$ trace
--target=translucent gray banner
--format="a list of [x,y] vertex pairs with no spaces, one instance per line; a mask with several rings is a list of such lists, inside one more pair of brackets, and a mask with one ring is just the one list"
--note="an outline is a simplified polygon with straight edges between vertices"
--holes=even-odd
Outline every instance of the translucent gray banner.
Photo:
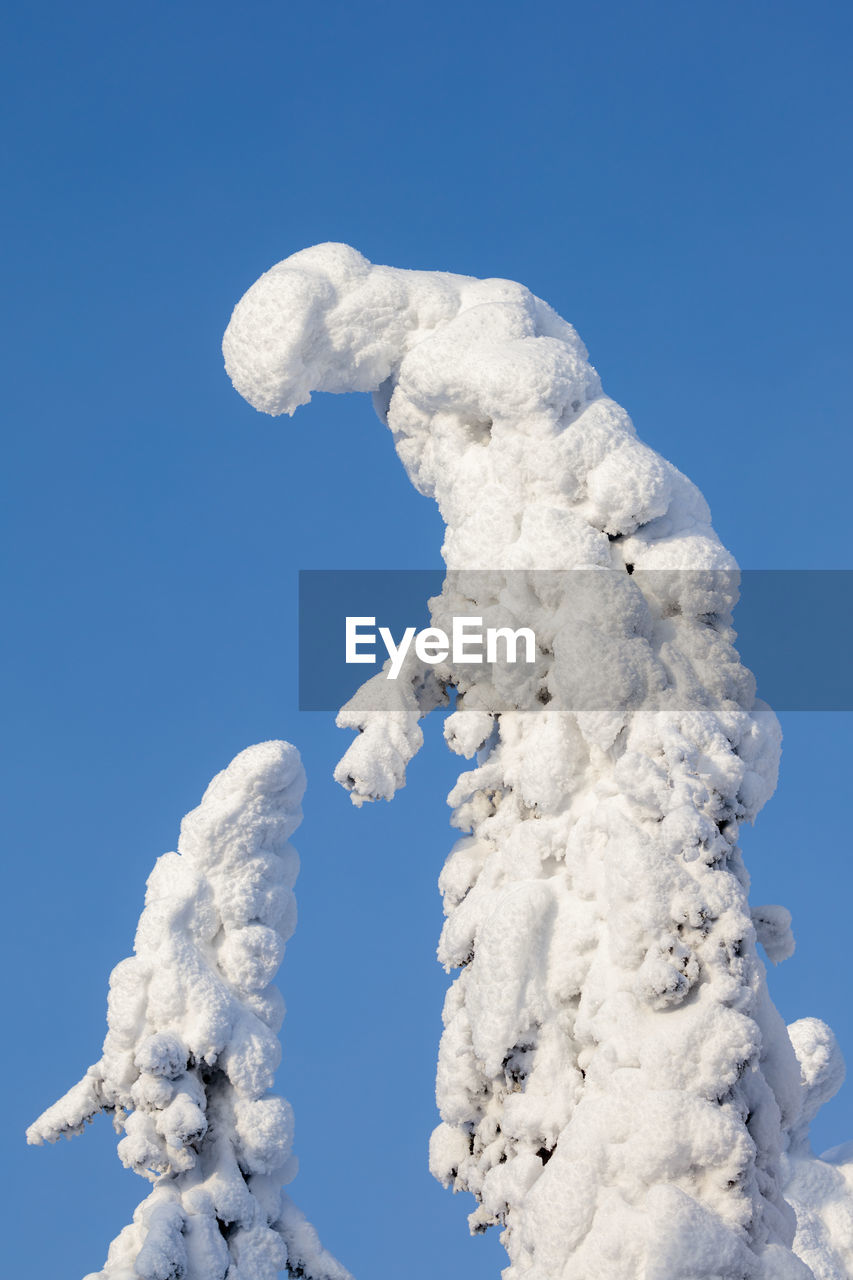
[[419,670],[465,694],[474,684],[492,712],[550,704],[574,712],[634,706],[712,705],[715,701],[749,705],[754,691],[775,710],[853,710],[853,677],[849,653],[853,614],[853,570],[636,570],[627,565],[625,573],[602,569],[564,571],[302,570],[299,576],[299,709],[337,711],[369,677],[405,681]]

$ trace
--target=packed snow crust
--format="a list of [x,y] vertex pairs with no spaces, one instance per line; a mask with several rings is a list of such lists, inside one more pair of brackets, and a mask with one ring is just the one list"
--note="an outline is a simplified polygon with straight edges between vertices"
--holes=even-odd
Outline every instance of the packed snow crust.
[[199,806],[182,821],[178,851],[160,857],[151,873],[132,955],[112,971],[103,1055],[77,1084],[29,1127],[27,1141],[38,1144],[77,1134],[101,1110],[110,1113],[123,1137],[117,1148],[123,1164],[156,1184],[111,1246],[105,1268],[86,1280],[274,1280],[282,1270],[312,1280],[350,1280],[348,1272],[323,1249],[313,1229],[281,1189],[296,1173],[291,1105],[269,1092],[281,1054],[277,1035],[285,1010],[279,990],[271,984],[297,920],[293,886],[299,870],[298,854],[287,841],[300,822],[304,775],[298,752],[288,743],[272,741],[248,748],[211,781]]
[[[260,411],[291,414],[316,391],[369,391],[414,485],[437,502],[446,525],[444,590],[431,604],[435,627],[456,615],[482,615],[486,625],[532,626],[539,643],[532,698],[494,668],[427,667],[412,655],[396,683],[377,675],[340,711],[339,724],[360,731],[335,773],[357,803],[393,795],[422,740],[419,718],[458,691],[445,731],[450,748],[475,762],[450,793],[454,824],[463,832],[440,875],[446,915],[438,956],[447,969],[460,970],[447,995],[436,1083],[441,1119],[431,1141],[431,1169],[444,1184],[476,1195],[472,1231],[502,1224],[511,1280],[834,1280],[853,1276],[852,1151],[842,1150],[816,1161],[807,1144],[808,1120],[844,1074],[828,1028],[812,1018],[786,1029],[769,998],[757,942],[775,963],[793,950],[785,908],[748,906],[748,878],[737,842],[740,823],[752,820],[775,788],[781,733],[734,650],[735,561],[717,539],[702,494],[674,467],[640,441],[626,412],[605,395],[575,330],[520,284],[374,266],[348,246],[328,243],[297,253],[266,272],[237,305],[224,339],[225,364],[237,390]],[[596,589],[566,591],[580,569]]]

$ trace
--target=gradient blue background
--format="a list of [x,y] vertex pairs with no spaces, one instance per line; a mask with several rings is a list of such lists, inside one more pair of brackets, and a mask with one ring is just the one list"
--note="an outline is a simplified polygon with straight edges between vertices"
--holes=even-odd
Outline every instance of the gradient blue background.
[[[147,874],[212,774],[248,743],[282,735],[300,745],[310,778],[298,889],[301,921],[279,977],[289,1005],[279,1086],[294,1103],[302,1168],[292,1194],[359,1280],[494,1279],[504,1258],[495,1233],[470,1241],[463,1216],[473,1205],[438,1188],[425,1168],[444,976],[432,957],[441,917],[435,880],[452,839],[442,799],[457,772],[436,720],[396,802],[355,811],[330,775],[349,738],[325,715],[296,712],[296,575],[298,568],[433,566],[442,534],[435,509],[411,489],[367,398],[318,397],[292,421],[261,418],[239,399],[222,371],[219,343],[234,302],[262,271],[297,249],[325,239],[348,240],[377,262],[520,279],[577,325],[610,392],[632,412],[641,435],[701,485],[721,536],[748,568],[849,567],[850,6],[839,3],[503,3],[150,3],[13,4],[3,24],[4,163],[5,621],[4,1105],[5,1259],[9,1275],[61,1280],[95,1270],[146,1186],[119,1166],[107,1121],[55,1149],[26,1149],[22,1129],[99,1055],[109,968],[129,952]],[[799,951],[770,978],[782,1014],[829,1019],[853,1062],[848,970],[851,720],[847,714],[787,714],[780,791],[743,841],[757,900],[791,906]],[[853,1136],[853,1085],[815,1124],[818,1150]]]

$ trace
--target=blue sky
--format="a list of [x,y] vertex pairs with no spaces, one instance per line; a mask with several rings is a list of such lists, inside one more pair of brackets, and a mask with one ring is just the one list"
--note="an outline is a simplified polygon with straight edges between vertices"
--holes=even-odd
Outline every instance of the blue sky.
[[[433,959],[441,914],[435,880],[452,839],[443,800],[457,769],[434,721],[405,791],[392,803],[354,811],[330,774],[348,739],[326,714],[297,712],[296,579],[298,569],[434,566],[442,533],[434,507],[411,489],[367,398],[318,396],[291,421],[260,417],[234,394],[221,367],[220,338],[238,296],[272,263],[315,241],[345,239],[377,262],[520,279],[577,325],[609,392],[632,412],[640,434],[700,484],[723,538],[746,568],[849,568],[850,96],[851,9],[839,3],[502,3],[367,4],[259,2],[122,5],[13,5],[4,23],[6,473],[5,554],[6,1016],[4,1136],[9,1272],[39,1280],[93,1271],[146,1188],[119,1166],[107,1122],[52,1150],[24,1148],[22,1129],[99,1055],[109,969],[129,951],[147,874],[212,774],[249,742],[284,736],[301,747],[310,779],[300,847],[300,924],[279,976],[288,1004],[280,1087],[295,1105],[302,1170],[292,1192],[339,1257],[361,1278],[495,1277],[504,1256],[494,1235],[468,1240],[464,1204],[433,1184],[425,1168],[440,1006],[447,980]],[[781,788],[743,843],[757,901],[790,906],[799,950],[770,980],[783,1015],[826,1017],[853,1063],[848,973],[850,715],[787,713]],[[853,1137],[853,1086],[817,1122],[818,1149]]]

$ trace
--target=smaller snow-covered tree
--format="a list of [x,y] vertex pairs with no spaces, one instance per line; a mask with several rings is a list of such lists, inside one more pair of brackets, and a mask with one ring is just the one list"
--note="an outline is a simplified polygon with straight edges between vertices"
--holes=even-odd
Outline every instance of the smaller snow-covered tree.
[[86,1280],[274,1280],[281,1270],[312,1280],[349,1280],[348,1272],[323,1249],[313,1229],[281,1189],[297,1172],[291,1152],[293,1121],[290,1104],[269,1092],[281,1054],[277,1036],[285,1009],[273,981],[297,917],[292,889],[300,863],[288,839],[299,823],[305,780],[299,754],[291,744],[273,741],[247,748],[211,782],[199,806],[183,819],[178,849],[159,858],[149,879],[132,955],[111,974],[107,1033],[100,1060],[27,1130],[28,1142],[37,1144],[80,1133],[97,1112],[109,1112],[122,1138],[117,1149],[123,1163],[156,1184],[110,1248],[105,1268]]

